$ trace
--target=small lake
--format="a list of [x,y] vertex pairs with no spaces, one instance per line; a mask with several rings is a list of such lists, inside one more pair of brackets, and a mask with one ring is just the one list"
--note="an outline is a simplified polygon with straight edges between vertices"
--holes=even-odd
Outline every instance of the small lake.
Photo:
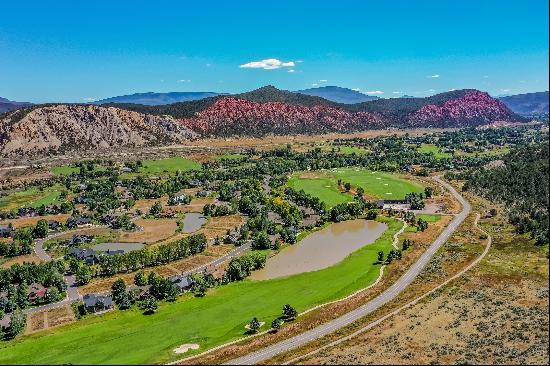
[[207,220],[206,219],[202,214],[198,213],[187,213],[184,218],[183,223],[183,227],[182,232],[187,233],[195,232],[201,228]]
[[304,272],[316,271],[333,265],[341,261],[351,253],[373,242],[382,235],[387,228],[387,224],[361,219],[357,219],[333,224],[308,236],[298,243],[283,249],[276,255],[268,259],[264,268],[260,270],[252,272],[250,278],[254,280],[264,280],[292,275]]
[[96,244],[91,248],[97,251],[118,250],[123,250],[126,252],[138,250],[143,248],[145,245],[141,243],[103,243],[99,244]]

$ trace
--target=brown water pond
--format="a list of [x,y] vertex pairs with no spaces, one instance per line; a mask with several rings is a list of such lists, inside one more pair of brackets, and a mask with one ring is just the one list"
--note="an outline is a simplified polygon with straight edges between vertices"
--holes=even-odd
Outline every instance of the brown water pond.
[[357,219],[333,224],[319,231],[314,232],[296,244],[285,248],[274,256],[268,259],[264,268],[253,272],[249,278],[255,280],[264,280],[318,270],[328,267],[337,263],[353,252],[375,241],[387,228],[387,224],[361,219]]

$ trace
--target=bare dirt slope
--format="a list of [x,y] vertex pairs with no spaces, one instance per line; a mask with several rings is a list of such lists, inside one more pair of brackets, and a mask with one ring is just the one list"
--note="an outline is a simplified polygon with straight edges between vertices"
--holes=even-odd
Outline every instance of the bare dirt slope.
[[195,136],[195,133],[175,121],[172,117],[147,115],[141,113],[123,110],[112,107],[103,107],[88,105],[56,105],[15,112],[6,116],[0,122],[0,154],[6,156],[24,155],[28,156],[86,149],[106,149],[124,147],[133,147],[152,146],[164,144],[181,143]]

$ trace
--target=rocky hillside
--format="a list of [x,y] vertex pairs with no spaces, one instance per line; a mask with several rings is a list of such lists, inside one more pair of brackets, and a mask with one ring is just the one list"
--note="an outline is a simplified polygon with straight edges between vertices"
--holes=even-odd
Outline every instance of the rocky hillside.
[[474,90],[466,90],[438,95],[430,98],[384,99],[351,105],[340,105],[333,103],[309,103],[305,105],[278,101],[262,102],[247,100],[235,96],[216,99],[205,108],[189,117],[181,119],[183,124],[202,135],[215,136],[245,135],[252,136],[261,136],[269,133],[278,134],[301,134],[335,132],[348,132],[392,127],[397,128],[432,127],[467,127],[483,125],[499,121],[511,122],[523,120],[507,108],[504,104],[485,93]]
[[356,130],[381,128],[385,127],[383,119],[375,113],[363,112],[349,112],[342,109],[324,105],[307,106],[278,102],[270,102],[260,103],[232,97],[228,97],[217,100],[203,111],[197,112],[195,116],[181,120],[185,126],[203,135],[212,136],[229,136],[236,135],[261,136],[269,133],[282,135],[287,134],[322,133],[337,131],[342,132]]
[[6,115],[0,122],[0,151],[2,156],[27,155],[43,155],[49,153],[56,153],[74,150],[99,149],[106,149],[118,147],[137,147],[176,143],[184,141],[197,135],[181,124],[176,122],[172,117],[147,115],[111,107],[103,107],[88,105],[51,105],[22,110]]
[[159,106],[116,105],[120,108],[158,115],[170,115],[179,120],[187,127],[202,135],[215,136],[243,135],[252,136],[260,136],[270,133],[278,134],[340,132],[347,132],[379,128],[442,127],[453,127],[476,126],[501,121],[509,122],[522,121],[523,119],[509,110],[503,103],[491,97],[486,93],[471,89],[448,92],[425,98],[404,98],[382,99],[353,104],[336,103],[317,96],[312,96],[276,89],[270,85],[250,92],[229,96],[219,96],[191,102]]

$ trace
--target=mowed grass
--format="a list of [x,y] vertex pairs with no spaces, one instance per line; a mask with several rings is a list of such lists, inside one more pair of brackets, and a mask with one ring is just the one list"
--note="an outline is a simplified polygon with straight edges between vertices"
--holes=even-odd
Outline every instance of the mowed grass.
[[432,153],[436,159],[449,159],[453,157],[453,154],[444,152],[443,149],[432,144],[422,144],[418,149],[419,152],[426,153]]
[[374,282],[379,274],[380,265],[376,261],[379,249],[386,252],[390,249],[394,233],[403,225],[397,220],[379,217],[389,228],[373,243],[353,253],[341,262],[325,269],[267,281],[254,281],[248,280],[223,286],[210,291],[204,298],[196,298],[189,295],[183,296],[173,303],[162,303],[157,314],[146,316],[137,310],[111,312],[101,316],[93,317],[54,330],[23,337],[0,346],[0,364],[59,364],[64,363],[87,364],[141,364],[164,363],[182,357],[175,354],[173,349],[185,343],[199,343],[200,349],[187,354],[201,352],[228,341],[242,337],[245,331],[244,326],[255,316],[267,324],[261,329],[266,329],[273,319],[280,315],[284,304],[289,303],[300,312],[322,303],[344,297]]
[[46,188],[42,191],[35,187],[21,191],[12,193],[6,196],[0,198],[0,209],[8,210],[21,208],[22,207],[32,207],[37,208],[43,205],[47,205],[60,203],[59,197],[63,188],[59,184],[51,187]]
[[[441,219],[441,215],[437,214],[420,214],[416,215],[417,219],[421,218],[425,221],[429,223],[428,224],[437,222]],[[418,231],[416,227],[414,226],[409,225],[405,230],[407,232],[416,232]]]
[[156,160],[147,160],[143,161],[143,167],[139,170],[146,173],[151,173],[174,172],[180,171],[201,170],[201,164],[193,160],[184,158],[179,156],[169,158]]
[[310,172],[297,173],[291,176],[288,182],[288,186],[297,190],[303,189],[305,192],[322,200],[330,207],[340,203],[349,202],[353,200],[353,196],[349,193],[341,192],[338,187],[338,179],[341,179],[343,183],[347,182],[351,183],[353,189],[359,187],[363,188],[367,197],[371,199],[401,199],[405,198],[406,194],[414,192],[418,193],[423,192],[424,188],[422,185],[396,174],[381,172],[376,172],[360,168],[341,168],[330,171]]
[[73,173],[79,173],[80,169],[77,167],[66,165],[62,165],[64,166],[60,166],[52,167],[51,170],[53,174],[63,176],[67,176]]
[[353,196],[348,193],[341,193],[337,185],[337,181],[332,177],[320,174],[314,177],[309,177],[298,174],[293,176],[287,181],[288,186],[298,191],[303,190],[307,193],[323,200],[328,207],[332,207],[338,204],[353,201]]

